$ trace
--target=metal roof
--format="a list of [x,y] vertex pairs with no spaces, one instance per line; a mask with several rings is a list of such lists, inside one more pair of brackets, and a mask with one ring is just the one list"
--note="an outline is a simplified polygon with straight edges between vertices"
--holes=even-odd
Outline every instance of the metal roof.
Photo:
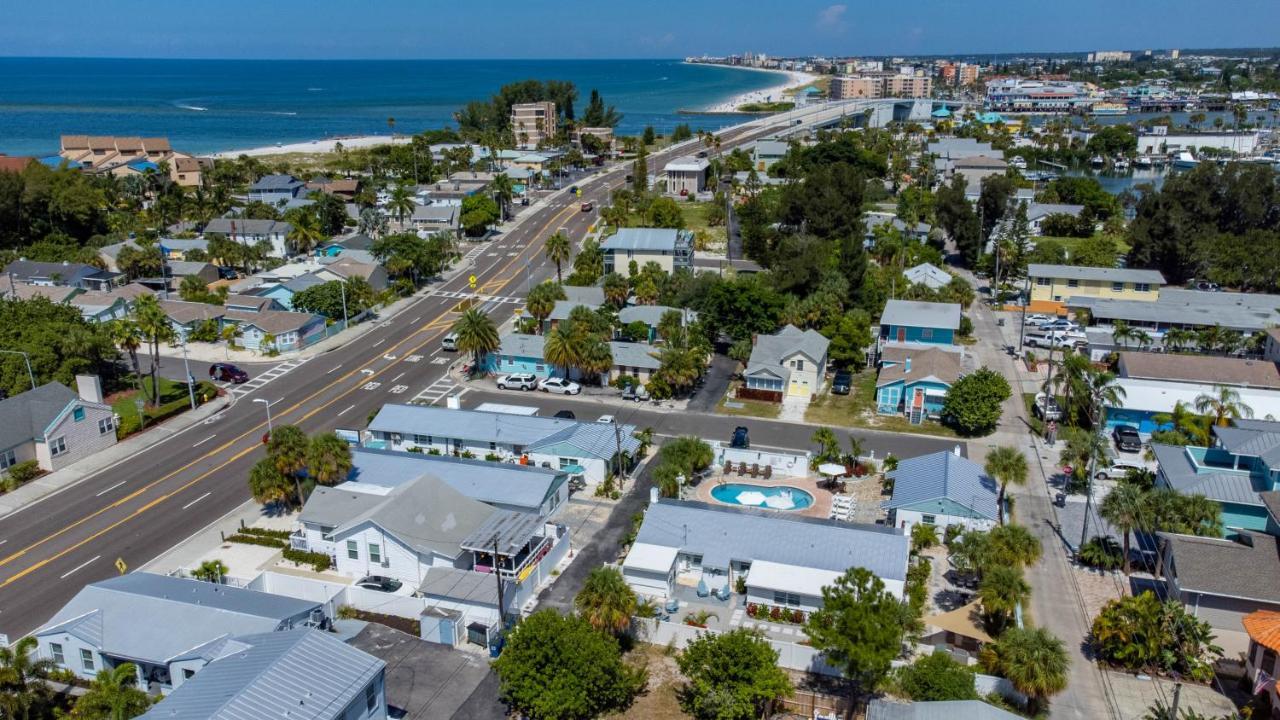
[[1020,716],[978,700],[918,702],[906,703],[889,701],[882,699],[874,699],[868,708],[866,720],[1020,720]]
[[292,225],[286,222],[264,219],[240,218],[214,218],[204,228],[204,234],[215,233],[238,236],[253,235],[265,235],[276,234],[287,235],[292,229]]
[[899,300],[894,299],[887,302],[880,320],[881,325],[939,328],[957,330],[960,324],[961,308],[957,303],[941,303]]
[[584,307],[592,311],[601,306],[567,300],[557,300],[552,310],[547,319],[558,321],[568,319],[573,310],[578,307]]
[[222,636],[276,631],[287,620],[306,615],[321,607],[319,603],[207,582],[147,573],[136,572],[85,586],[35,634],[42,635],[57,632],[71,633],[109,654],[124,658],[161,663]]
[[903,273],[907,280],[913,283],[921,283],[933,289],[938,289],[949,284],[953,276],[937,266],[926,262],[908,269]]
[[1158,299],[1154,301],[1127,300],[1074,296],[1068,298],[1067,305],[1072,308],[1086,308],[1094,320],[1111,320],[1120,319],[1137,323],[1151,323],[1166,326],[1180,325],[1203,326],[1219,325],[1223,328],[1249,332],[1268,329],[1280,322],[1280,296],[1274,295],[1204,292],[1162,288]]
[[1153,285],[1165,285],[1165,279],[1159,271],[1139,269],[1041,264],[1029,264],[1027,272],[1031,278],[1044,277],[1057,279],[1114,282],[1147,283]]
[[760,560],[789,565],[842,572],[852,567],[864,567],[883,579],[904,581],[910,542],[899,530],[879,526],[855,525],[839,521],[787,516],[775,511],[745,509],[665,499],[649,506],[635,542],[678,548],[683,552],[703,555],[704,567],[710,556],[747,562]]
[[143,720],[238,720],[250,718],[288,718],[292,720],[330,720],[341,717],[348,705],[357,704],[363,709],[365,688],[387,667],[384,662],[321,631],[312,629],[297,629],[289,631],[242,636],[227,644],[223,654],[200,670],[142,716]]
[[622,250],[661,251],[674,252],[677,243],[678,231],[674,229],[654,228],[621,228],[615,234],[607,238],[599,247],[603,250]]
[[758,336],[749,358],[749,365],[781,365],[784,360],[798,352],[804,355],[814,363],[819,363],[825,358],[830,343],[828,339],[813,329],[802,330],[792,325],[788,324],[775,334]]
[[636,305],[625,307],[618,311],[617,315],[619,323],[628,324],[632,322],[643,322],[649,326],[656,327],[665,313],[674,311],[683,315],[685,325],[699,319],[696,311],[659,305]]
[[586,305],[599,306],[604,304],[605,300],[604,292],[602,287],[590,286],[583,286],[561,285],[567,300]]
[[255,182],[249,187],[250,191],[276,190],[287,190],[292,191],[305,185],[304,182],[288,174],[270,174],[262,177]]
[[360,448],[352,450],[352,468],[347,481],[389,487],[395,487],[427,474],[433,475],[468,497],[486,503],[525,507],[534,511],[567,480],[567,474],[551,469],[511,463],[497,463],[484,460]]
[[78,396],[75,392],[58,382],[51,382],[0,401],[0,450],[6,450],[41,437],[48,425],[62,413]]
[[495,575],[447,567],[433,567],[428,572],[419,590],[423,595],[457,601],[462,601],[490,606],[496,609],[498,598]]
[[998,484],[977,464],[946,450],[900,461],[897,469],[887,474],[894,482],[892,498],[883,508],[899,508],[921,502],[945,498],[993,520],[998,518],[997,498]]
[[1199,494],[1216,501],[1259,506],[1263,505],[1258,493],[1263,489],[1256,486],[1248,471],[1199,473],[1183,447],[1152,443],[1151,448],[1156,458],[1162,475],[1173,490],[1184,495]]
[[493,552],[496,544],[498,555],[514,556],[532,540],[545,522],[539,517],[528,513],[513,511],[500,511],[493,514],[482,524],[470,533],[462,542],[463,549],[482,552]]
[[500,338],[500,344],[496,354],[513,357],[524,357],[540,359],[544,357],[545,336],[539,335],[532,335],[512,332],[504,335]]
[[615,341],[609,343],[614,366],[636,367],[654,370],[659,368],[661,364],[656,354],[659,350],[652,346],[642,343]]

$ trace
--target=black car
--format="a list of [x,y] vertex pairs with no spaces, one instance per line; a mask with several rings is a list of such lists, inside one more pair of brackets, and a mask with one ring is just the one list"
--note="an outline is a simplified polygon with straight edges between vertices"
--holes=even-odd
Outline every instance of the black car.
[[219,278],[223,280],[234,280],[239,278],[239,272],[234,268],[226,266],[218,266]]
[[574,412],[567,410],[562,410],[555,413],[554,416],[555,418],[572,420],[576,419]]
[[396,579],[383,576],[375,576],[364,577],[354,584],[358,587],[381,592],[394,593],[402,587],[402,582]]
[[851,392],[852,374],[849,370],[838,370],[834,376],[832,384],[832,393],[840,395],[847,395]]
[[1139,452],[1142,447],[1142,441],[1136,429],[1131,426],[1125,425],[1117,425],[1111,434],[1118,449],[1125,452]]
[[210,366],[209,373],[210,378],[215,381],[230,382],[237,384],[246,383],[249,378],[248,374],[243,370],[232,364],[226,363],[215,363]]
[[735,429],[731,438],[731,447],[746,449],[750,447],[748,428],[744,426],[738,426]]

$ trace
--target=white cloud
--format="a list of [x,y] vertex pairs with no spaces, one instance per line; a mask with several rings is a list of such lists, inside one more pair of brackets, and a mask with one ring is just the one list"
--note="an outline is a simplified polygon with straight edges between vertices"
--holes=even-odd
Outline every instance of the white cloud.
[[825,31],[830,33],[839,34],[844,32],[846,28],[846,24],[844,19],[847,9],[847,5],[843,4],[833,4],[823,9],[818,13],[816,25],[819,30]]

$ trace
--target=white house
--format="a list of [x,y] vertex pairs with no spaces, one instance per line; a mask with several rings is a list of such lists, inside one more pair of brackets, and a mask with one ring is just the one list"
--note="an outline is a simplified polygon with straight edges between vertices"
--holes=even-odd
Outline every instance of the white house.
[[625,275],[629,274],[632,261],[636,266],[638,271],[651,262],[657,263],[667,274],[681,268],[691,268],[693,263],[693,234],[686,230],[655,228],[623,228],[600,244],[606,273],[615,272]]
[[690,156],[683,156],[668,162],[664,168],[667,184],[667,193],[684,196],[695,195],[706,188],[707,174],[710,164],[706,158]]
[[270,244],[272,257],[285,258],[289,257],[286,238],[293,229],[291,223],[266,219],[238,218],[215,218],[206,225],[203,231],[206,240],[210,234],[222,234],[234,242],[247,245],[254,245],[264,241]]
[[950,273],[930,263],[925,262],[908,269],[903,273],[904,277],[913,284],[920,284],[934,290],[938,290],[948,285],[953,277]]
[[778,400],[785,396],[809,399],[820,390],[827,366],[829,340],[813,329],[801,330],[789,324],[774,335],[757,337],[744,373],[746,389],[778,393]]
[[970,530],[988,530],[998,522],[998,485],[981,466],[952,452],[941,451],[931,454],[899,461],[897,469],[885,474],[893,483],[892,498],[881,506],[889,511],[889,523],[908,534],[915,524],[931,525],[942,529],[954,525]]

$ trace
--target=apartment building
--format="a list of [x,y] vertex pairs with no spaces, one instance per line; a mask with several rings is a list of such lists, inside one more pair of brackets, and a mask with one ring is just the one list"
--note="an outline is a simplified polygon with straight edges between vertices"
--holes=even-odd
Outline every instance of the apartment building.
[[833,78],[830,89],[832,99],[871,99],[901,97],[920,98],[930,97],[932,90],[932,79],[928,77],[888,72]]
[[511,128],[516,140],[519,149],[535,149],[542,143],[556,134],[557,122],[557,110],[554,102],[514,103],[511,110]]

